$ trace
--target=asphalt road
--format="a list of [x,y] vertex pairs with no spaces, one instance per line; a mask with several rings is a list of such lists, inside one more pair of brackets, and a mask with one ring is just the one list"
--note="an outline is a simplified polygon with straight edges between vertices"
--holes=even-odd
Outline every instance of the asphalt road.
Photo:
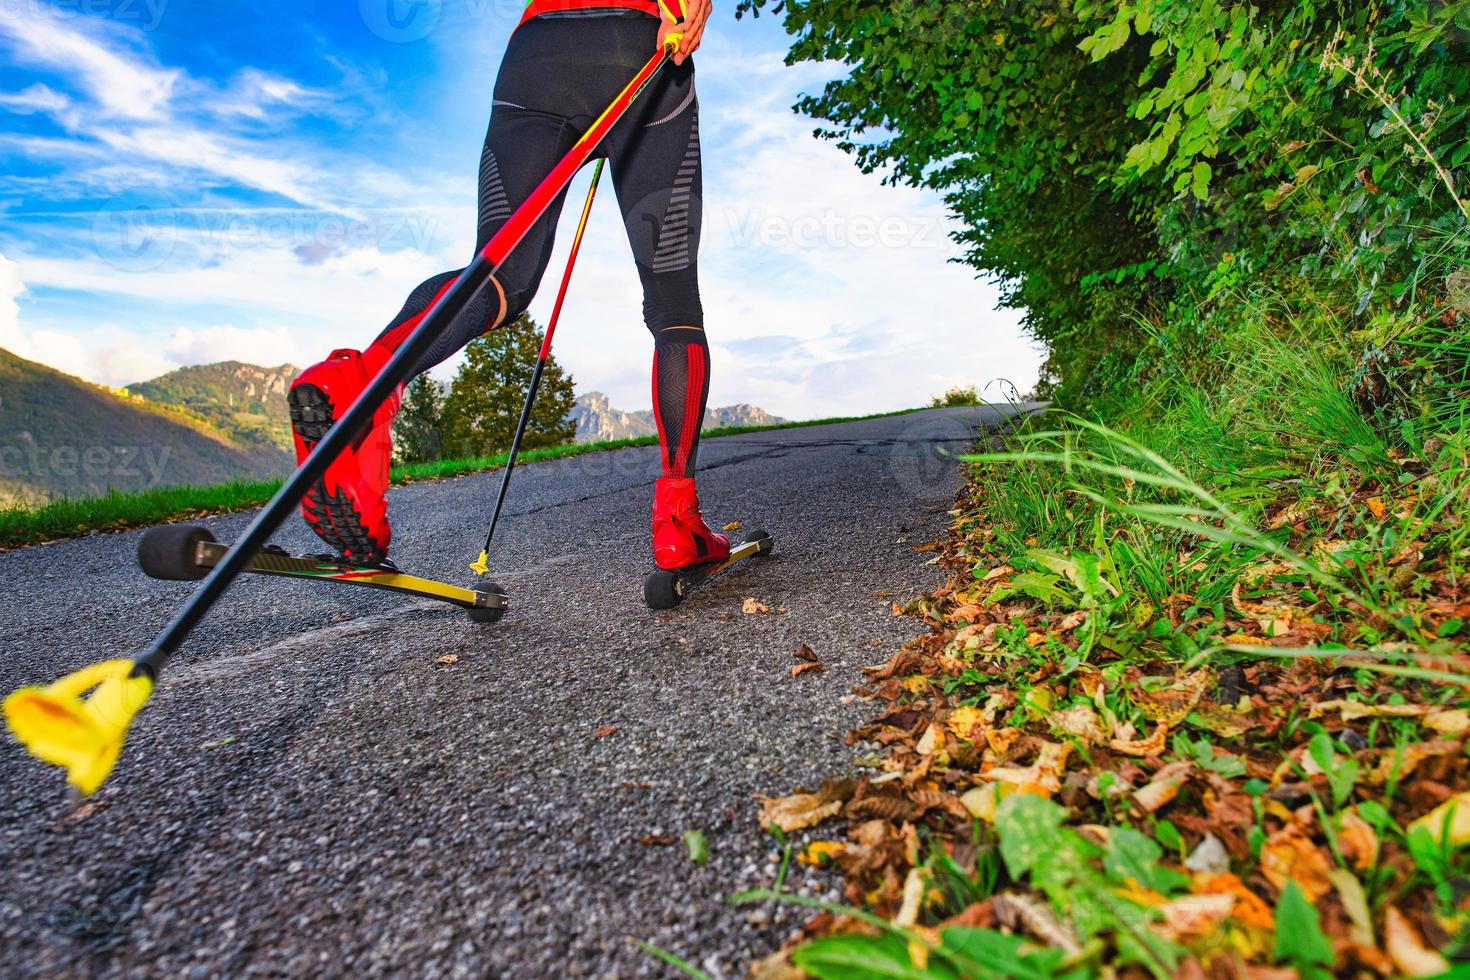
[[[934,446],[958,452],[1007,409],[950,409],[901,417],[711,440],[703,450],[702,491],[710,519],[764,526],[778,538],[774,557],[744,564],[673,613],[651,614],[641,603],[654,450],[628,450],[533,466],[518,473],[494,565],[515,606],[502,624],[478,627],[453,608],[365,590],[259,578],[240,581],[190,641],[137,723],[111,781],[80,814],[70,813],[59,771],[34,762],[7,736],[0,745],[0,959],[8,975],[172,975],[650,976],[670,972],[630,942],[644,939],[727,978],[779,944],[801,918],[798,911],[729,906],[727,895],[773,882],[775,844],[757,828],[755,795],[783,793],[849,768],[842,737],[867,711],[847,698],[863,665],[881,662],[916,631],[890,605],[937,583],[940,575],[913,547],[941,534],[960,473]],[[93,537],[0,555],[0,689],[47,682],[91,662],[134,653],[164,624],[190,587],[146,580],[133,564],[138,533]],[[394,491],[395,557],[407,571],[464,582],[499,476],[485,475]],[[827,670],[792,680],[793,652],[807,642]],[[708,836],[709,864],[692,865],[681,838],[695,828]],[[314,550],[315,539],[294,522],[276,540],[294,550]],[[248,514],[208,521],[222,541],[239,532]],[[832,883],[797,870],[787,882],[810,894]],[[741,615],[744,598],[760,600],[773,614]]]

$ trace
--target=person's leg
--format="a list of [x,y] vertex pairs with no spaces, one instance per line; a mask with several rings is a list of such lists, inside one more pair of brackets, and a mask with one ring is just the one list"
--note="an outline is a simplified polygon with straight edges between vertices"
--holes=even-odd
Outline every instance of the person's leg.
[[709,392],[710,360],[698,283],[697,258],[702,222],[702,176],[698,108],[692,63],[668,70],[642,110],[629,117],[610,137],[609,152],[618,196],[644,292],[644,319],[655,340],[652,395],[661,448],[662,476],[656,485],[653,528],[654,557],[659,567],[670,570],[722,560],[729,554],[729,540],[710,531],[702,518],[695,483],[700,434]]
[[[575,142],[579,133],[568,120],[497,101],[483,149],[479,174],[479,217],[476,252],[485,246]],[[443,362],[476,338],[525,312],[536,294],[553,250],[556,226],[566,197],[563,193],[460,316],[455,319],[418,366],[415,376]],[[428,279],[411,293],[403,308],[373,345],[395,351],[421,323],[422,319],[463,270],[453,270]]]
[[[397,394],[375,414],[373,427],[335,462],[302,501],[302,513],[311,529],[340,553],[364,564],[386,559],[392,536],[386,502],[392,451],[391,424],[400,402]],[[298,465],[417,327],[462,270],[436,275],[413,290],[400,313],[365,351],[342,350],[302,374],[292,386],[289,398]],[[574,143],[578,132],[564,119],[497,103],[488,130],[480,172],[480,210],[477,251],[494,235]],[[549,259],[563,194],[490,281],[446,329],[417,367],[416,375],[449,358],[476,337],[523,312],[534,295]]]

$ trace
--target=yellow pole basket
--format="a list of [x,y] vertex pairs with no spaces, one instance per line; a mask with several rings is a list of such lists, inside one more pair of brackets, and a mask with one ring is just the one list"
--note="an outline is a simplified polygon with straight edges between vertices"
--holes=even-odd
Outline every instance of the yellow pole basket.
[[[46,687],[28,687],[13,692],[4,702],[4,717],[15,736],[35,757],[68,770],[68,782],[85,796],[94,793],[108,777],[120,754],[128,728],[150,696],[154,686],[152,678],[145,673],[134,676],[134,661],[114,660],[91,666],[61,679]],[[94,691],[89,699],[83,697],[88,691]]]

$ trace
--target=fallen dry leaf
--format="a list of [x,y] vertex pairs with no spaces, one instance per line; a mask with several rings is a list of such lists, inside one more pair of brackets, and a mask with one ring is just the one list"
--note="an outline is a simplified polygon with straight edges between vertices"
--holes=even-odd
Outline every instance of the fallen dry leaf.
[[79,822],[85,820],[104,809],[109,805],[106,801],[93,800],[79,806],[65,818],[70,822]]
[[1450,967],[1448,960],[1441,954],[1426,947],[1418,932],[1402,913],[1390,905],[1386,913],[1384,927],[1384,949],[1398,969],[1406,976],[1415,977],[1437,976],[1447,972]]
[[1470,732],[1470,712],[1465,709],[1437,709],[1429,712],[1425,715],[1422,722],[1424,726],[1445,735],[1464,735]]
[[985,719],[984,715],[979,709],[972,705],[963,705],[950,713],[946,723],[957,738],[963,741],[972,741],[984,734]]
[[594,737],[598,739],[606,739],[618,733],[618,726],[607,726],[599,728],[594,732]]
[[1227,873],[1230,866],[1230,855],[1220,839],[1213,834],[1206,834],[1184,862],[1186,869],[1195,873],[1213,877]]
[[1158,771],[1150,782],[1133,793],[1134,802],[1143,814],[1153,814],[1176,798],[1194,767],[1192,762],[1181,761],[1167,765]]
[[1226,893],[1186,896],[1169,902],[1158,907],[1157,911],[1162,914],[1163,920],[1158,927],[1162,934],[1174,942],[1186,942],[1207,937],[1216,933],[1221,925],[1231,916],[1237,901],[1236,896]]
[[820,840],[811,842],[797,857],[798,862],[809,866],[818,867],[824,866],[837,856],[848,852],[848,845],[842,842]]
[[1274,930],[1274,912],[1256,893],[1252,891],[1234,873],[1225,873],[1196,884],[1197,894],[1228,894],[1237,899],[1232,909],[1231,918],[1240,923],[1265,930]]
[[742,605],[742,613],[747,616],[752,615],[763,615],[770,614],[771,609],[754,598],[746,598]]
[[1329,876],[1331,864],[1327,857],[1298,826],[1286,827],[1272,835],[1263,845],[1260,858],[1261,871],[1277,890],[1284,888],[1288,880],[1295,881],[1309,900],[1315,903],[1332,889]]
[[1360,881],[1352,872],[1342,868],[1337,868],[1328,874],[1351,924],[1349,937],[1356,946],[1368,948],[1376,946],[1366,894]]
[[677,842],[671,838],[650,834],[638,838],[637,841],[640,845],[647,847],[665,847],[672,846]]
[[791,667],[791,675],[793,679],[798,678],[808,673],[821,673],[825,670],[824,665],[818,662],[809,662],[795,665]]
[[1380,845],[1377,833],[1355,810],[1349,810],[1342,813],[1338,835],[1339,845],[1345,857],[1360,871],[1377,865]]
[[1196,671],[1177,680],[1174,684],[1156,691],[1137,691],[1132,697],[1142,713],[1151,720],[1174,728],[1191,713],[1214,678],[1214,672],[1206,669]]
[[1006,893],[994,896],[992,900],[992,909],[998,923],[1010,930],[1022,929],[1046,945],[1061,949],[1069,956],[1080,956],[1082,951],[1080,942],[1067,924],[1058,920],[1049,907],[1037,900],[1021,894]]
[[1146,739],[1136,741],[1132,740],[1132,728],[1125,724],[1119,728],[1115,737],[1110,741],[1110,746],[1113,750],[1122,754],[1136,757],[1153,758],[1162,754],[1165,749],[1169,726],[1161,722],[1153,734]]
[[840,789],[826,789],[821,793],[804,793],[778,798],[757,797],[762,806],[759,821],[761,828],[765,830],[774,825],[788,834],[814,826],[838,814],[851,794],[849,786],[845,793]]
[[1072,742],[1060,743],[1044,743],[1036,762],[1028,767],[997,767],[984,774],[984,778],[994,781],[1009,783],[1020,791],[1049,798],[1061,789],[1061,775],[1065,771],[1068,758],[1073,749]]
[[1461,750],[1461,742],[1449,740],[1436,740],[1427,742],[1415,742],[1383,752],[1378,765],[1364,774],[1363,781],[1375,786],[1383,785],[1391,779],[1402,780],[1414,772],[1418,766],[1427,760],[1457,753]]
[[1107,736],[1100,718],[1090,705],[1079,704],[1051,718],[1051,724],[1054,730],[1078,739],[1086,748],[1106,740]]
[[440,666],[451,666],[459,664],[459,656],[451,654],[440,657],[434,663]]
[[734,532],[742,529],[743,525],[741,521],[734,521],[723,526],[722,530],[725,532]]
[[801,643],[794,654],[794,658],[809,663],[819,663],[819,657],[811,647],[805,643]]

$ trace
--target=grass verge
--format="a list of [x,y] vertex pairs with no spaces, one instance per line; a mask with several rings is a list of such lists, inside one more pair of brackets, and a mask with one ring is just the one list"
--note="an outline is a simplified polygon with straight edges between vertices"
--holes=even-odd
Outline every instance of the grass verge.
[[[175,487],[132,493],[111,493],[93,498],[60,500],[37,507],[17,507],[0,510],[0,551],[93,533],[118,531],[245,510],[266,504],[281,486],[281,480],[240,482],[208,487]],[[509,454],[483,458],[449,460],[395,467],[392,477],[395,484],[441,480],[504,468]],[[530,450],[520,454],[523,463],[557,460],[627,448],[658,445],[656,436],[588,444],[578,444]],[[743,428],[722,428],[704,432],[705,439],[902,416],[922,409],[910,409],[867,416],[834,418]]]
[[905,608],[925,630],[859,688],[876,715],[849,737],[858,752],[858,776],[764,802],[761,822],[797,841],[798,860],[841,873],[850,908],[823,909],[765,969],[798,968],[811,977],[1097,976],[1436,975],[1470,959],[1470,702],[1470,340],[1455,309],[1406,310],[1382,324],[1378,376],[1363,366],[1364,334],[1325,317],[1241,296],[1239,328],[1222,338],[1215,386],[1176,376],[1087,415],[1042,417],[970,461],[969,480],[941,549],[949,583]]

